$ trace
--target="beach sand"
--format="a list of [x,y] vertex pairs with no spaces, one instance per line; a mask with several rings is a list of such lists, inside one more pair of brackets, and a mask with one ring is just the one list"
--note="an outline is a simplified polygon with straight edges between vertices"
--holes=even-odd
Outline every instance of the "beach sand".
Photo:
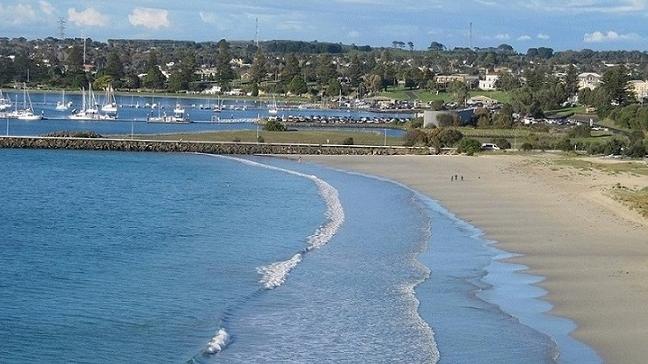
[[[513,260],[529,267],[529,272],[547,278],[539,285],[549,291],[546,299],[554,305],[553,313],[573,320],[579,325],[574,337],[592,346],[607,363],[645,363],[648,357],[648,220],[608,196],[607,191],[617,183],[631,187],[648,187],[648,175],[614,174],[602,171],[577,169],[573,167],[555,165],[556,156],[517,156],[491,155],[477,157],[449,156],[405,156],[383,157],[355,156],[311,156],[303,159],[328,166],[385,177],[401,182],[437,200],[448,209],[485,232],[486,238],[497,242],[500,249],[524,255]],[[451,183],[451,176],[456,174],[464,179]]]

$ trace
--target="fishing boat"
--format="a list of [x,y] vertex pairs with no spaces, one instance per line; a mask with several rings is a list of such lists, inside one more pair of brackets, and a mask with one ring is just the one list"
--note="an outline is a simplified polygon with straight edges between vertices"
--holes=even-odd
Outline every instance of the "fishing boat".
[[116,114],[118,111],[118,104],[117,104],[114,92],[112,85],[110,85],[106,88],[105,99],[105,104],[102,106],[101,111],[108,114]]
[[62,93],[61,100],[59,101],[57,101],[56,110],[59,111],[68,111],[71,106],[72,106],[72,102],[70,101],[66,102],[65,99],[65,90],[63,90]]
[[9,97],[5,97],[1,89],[0,90],[0,112],[3,112],[7,110],[11,109],[12,105],[11,99]]
[[92,90],[92,86],[90,84],[87,94],[84,88],[82,88],[82,106],[80,110],[67,117],[72,120],[86,121],[109,120],[116,120],[116,116],[108,114],[101,114],[99,111],[94,94]]

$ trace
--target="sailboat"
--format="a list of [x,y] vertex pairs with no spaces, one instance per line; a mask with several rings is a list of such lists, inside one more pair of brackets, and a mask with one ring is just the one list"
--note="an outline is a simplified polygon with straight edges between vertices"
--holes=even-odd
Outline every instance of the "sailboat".
[[105,99],[105,103],[102,107],[101,110],[106,113],[111,114],[116,114],[118,111],[118,105],[117,105],[113,87],[110,84],[106,89]]
[[58,111],[68,111],[72,104],[72,102],[71,101],[67,102],[65,100],[65,90],[63,90],[62,93],[61,100],[57,102],[56,109]]
[[18,107],[18,100],[16,100],[15,107],[15,111],[8,114],[8,118],[12,118],[25,121],[35,121],[42,120],[44,116],[35,114],[33,108],[32,102],[27,89],[26,84],[23,84],[23,108],[19,110]]
[[175,114],[184,114],[185,112],[185,108],[180,104],[179,99],[178,99],[175,106],[174,111]]
[[273,96],[273,102],[270,106],[268,110],[269,114],[272,115],[277,115],[279,110],[278,109],[276,99],[274,95]]
[[69,119],[74,120],[114,120],[117,118],[113,115],[101,114],[98,109],[95,96],[94,95],[91,84],[90,83],[89,88],[87,94],[84,88],[82,88],[82,105],[81,110],[69,116]]
[[220,113],[222,110],[223,112],[223,106],[222,101],[220,98],[220,96],[217,97],[217,102],[215,106],[213,108],[213,112],[216,113]]
[[174,110],[174,115],[167,115],[166,112],[163,114],[161,114],[161,110],[162,109],[158,108],[158,117],[150,116],[147,119],[147,123],[154,123],[177,124],[187,124],[193,122],[187,117],[189,116],[185,113],[185,109],[178,104],[177,104]]
[[12,103],[9,97],[5,97],[3,94],[2,90],[0,88],[0,112],[3,112],[10,109],[12,107]]

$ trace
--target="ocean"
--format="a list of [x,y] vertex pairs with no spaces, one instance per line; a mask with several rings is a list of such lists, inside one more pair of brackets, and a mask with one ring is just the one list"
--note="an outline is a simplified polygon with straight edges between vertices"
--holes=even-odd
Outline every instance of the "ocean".
[[2,205],[0,212],[2,243],[0,257],[0,363],[124,363],[370,362],[375,363],[595,363],[600,361],[593,350],[568,336],[574,326],[570,321],[544,313],[550,308],[533,285],[538,279],[519,272],[522,268],[497,261],[506,254],[493,248],[476,229],[458,219],[433,200],[389,181],[287,160],[259,157],[244,159],[208,155],[24,150],[0,150]]

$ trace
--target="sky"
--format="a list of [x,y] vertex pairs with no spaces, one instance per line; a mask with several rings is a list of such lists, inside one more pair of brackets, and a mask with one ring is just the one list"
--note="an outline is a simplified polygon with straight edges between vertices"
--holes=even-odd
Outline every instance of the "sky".
[[255,19],[259,22],[259,40],[279,39],[340,42],[347,44],[390,46],[393,41],[413,42],[416,49],[426,49],[433,40],[450,47],[466,47],[470,45],[469,24],[473,23],[473,47],[497,46],[505,42],[521,52],[533,47],[545,46],[558,50],[587,48],[598,50],[648,50],[648,27],[642,26],[648,19],[648,0],[344,0],[191,0],[183,1],[161,0],[114,0],[110,1],[66,0],[0,0],[0,36],[11,37],[41,38],[58,35],[58,19],[66,20],[66,37],[88,37],[103,41],[117,38],[140,39],[167,39],[200,41],[235,40],[251,40],[255,38]]

